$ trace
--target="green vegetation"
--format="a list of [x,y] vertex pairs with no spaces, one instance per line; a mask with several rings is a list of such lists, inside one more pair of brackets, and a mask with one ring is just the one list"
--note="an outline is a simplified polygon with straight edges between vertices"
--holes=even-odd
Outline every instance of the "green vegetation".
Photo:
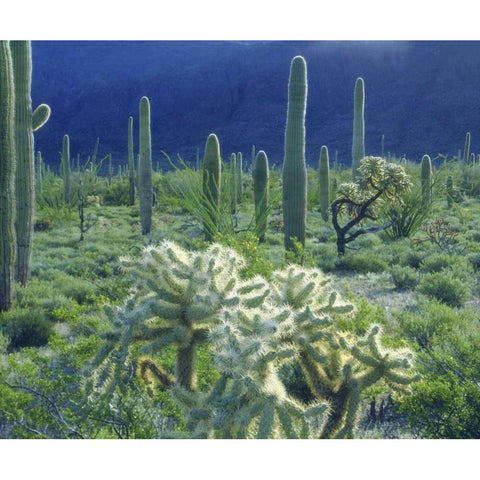
[[[252,171],[241,171],[242,197],[238,197],[240,152],[229,166],[223,163],[216,134],[207,138],[203,162],[197,157],[194,170],[182,160],[169,172],[153,171],[147,98],[142,97],[140,115],[140,164],[134,169],[132,116],[128,122],[128,149],[123,160],[108,153],[98,162],[99,139],[92,154],[69,172],[69,194],[65,196],[66,164],[59,177],[37,153],[34,236],[27,283],[14,281],[15,235],[15,137],[13,92],[0,96],[0,162],[6,200],[1,202],[0,415],[0,436],[7,438],[363,438],[375,435],[386,438],[479,438],[480,327],[479,322],[480,220],[480,165],[449,161],[436,168],[432,183],[432,159],[428,169],[414,161],[362,156],[354,183],[350,165],[307,167],[303,149],[306,66],[304,58],[294,57],[291,68],[284,172],[267,160],[267,151],[252,149]],[[0,82],[14,87],[10,42],[0,42]],[[102,163],[108,158],[118,175],[100,175]],[[293,196],[296,214],[283,216]],[[135,169],[139,188],[132,188]]]

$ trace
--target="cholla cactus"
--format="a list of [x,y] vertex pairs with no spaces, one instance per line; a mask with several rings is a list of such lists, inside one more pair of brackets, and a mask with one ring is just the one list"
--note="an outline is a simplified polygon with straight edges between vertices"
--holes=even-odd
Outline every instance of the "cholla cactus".
[[289,396],[284,385],[278,375],[279,366],[296,355],[295,347],[284,340],[291,337],[294,328],[293,315],[289,307],[269,305],[265,308],[223,310],[220,322],[210,331],[209,338],[215,349],[215,362],[222,376],[210,394],[197,396],[196,403],[192,406],[192,399],[179,389],[174,391],[174,398],[178,399],[188,411],[187,424],[194,437],[237,438],[275,438],[279,437],[296,438],[305,438],[321,429],[329,406],[324,401],[306,406]]
[[[317,269],[306,269],[294,266],[275,272],[271,282],[259,276],[243,282],[238,274],[246,262],[232,250],[213,243],[205,252],[188,252],[172,242],[165,241],[159,246],[145,248],[139,260],[123,259],[125,267],[131,270],[136,281],[134,293],[122,308],[106,308],[114,330],[105,335],[106,341],[95,362],[100,365],[89,383],[106,386],[109,393],[136,371],[130,359],[132,344],[142,342],[146,353],[155,353],[169,343],[178,347],[174,376],[164,371],[149,359],[141,360],[138,370],[143,377],[148,372],[169,390],[175,401],[184,411],[188,430],[193,438],[344,438],[353,436],[360,404],[361,392],[381,380],[395,389],[402,389],[417,378],[408,373],[414,357],[409,350],[384,350],[380,343],[381,328],[375,324],[364,338],[337,329],[336,320],[341,316],[354,314],[354,307],[340,298],[329,278]],[[220,379],[208,392],[196,392],[194,365],[196,344],[203,341],[210,341]],[[288,382],[280,373],[280,367],[289,362],[299,364],[313,403],[305,404],[290,394]]]
[[[138,260],[126,258],[121,259],[125,268],[131,272],[136,281],[134,299],[127,301],[126,305],[116,311],[113,320],[113,333],[106,335],[111,353],[119,342],[123,351],[122,358],[124,364],[127,357],[126,352],[132,342],[144,342],[144,352],[154,353],[171,342],[177,346],[177,357],[174,382],[192,391],[195,387],[195,376],[193,368],[196,344],[206,337],[208,330],[218,317],[220,310],[226,305],[234,306],[240,303],[236,289],[240,285],[239,270],[245,266],[245,261],[232,250],[216,244],[211,245],[205,252],[188,252],[172,242],[165,241],[158,246],[147,246]],[[108,351],[95,364],[107,361]],[[130,329],[133,333],[125,334]]]

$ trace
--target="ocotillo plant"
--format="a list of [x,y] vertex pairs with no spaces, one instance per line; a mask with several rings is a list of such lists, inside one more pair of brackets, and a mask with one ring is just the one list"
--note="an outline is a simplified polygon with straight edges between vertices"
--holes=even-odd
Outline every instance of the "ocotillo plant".
[[267,155],[263,150],[260,150],[257,155],[254,163],[253,176],[254,199],[255,205],[255,214],[256,230],[260,242],[264,242],[267,225],[267,218],[269,179],[269,171]]
[[365,91],[363,78],[359,77],[356,81],[354,91],[354,109],[353,130],[352,153],[352,171],[354,182],[358,175],[357,169],[359,168],[361,160],[365,157],[364,130],[364,113]]
[[14,282],[14,271],[16,252],[15,217],[16,202],[15,197],[15,179],[16,161],[14,128],[15,116],[15,96],[13,67],[10,46],[8,41],[0,41],[0,190],[1,194],[0,209],[0,311],[8,310],[12,306]]
[[33,132],[45,124],[50,116],[50,108],[46,105],[41,105],[32,113],[31,87],[32,73],[32,58],[30,41],[11,41],[10,46],[14,73],[15,91],[15,134],[17,161],[16,184],[16,230],[17,242],[16,279],[23,287],[27,283],[30,271],[30,264],[33,242],[33,223],[35,199],[35,165]]
[[207,208],[209,213],[203,222],[204,226],[205,237],[207,241],[213,241],[218,230],[221,187],[221,164],[220,147],[218,139],[216,135],[212,133],[208,136],[205,147],[203,171],[203,191]]
[[153,191],[152,178],[152,159],[151,142],[150,119],[150,103],[148,98],[144,96],[140,101],[139,112],[140,116],[139,131],[139,155],[138,178],[138,187],[140,211],[141,230],[143,235],[150,233],[152,221]]
[[467,132],[466,134],[464,150],[463,155],[463,163],[467,165],[470,157],[470,150],[471,136],[470,132]]
[[327,221],[329,217],[330,195],[330,184],[329,165],[329,161],[328,150],[326,146],[322,146],[320,154],[318,172],[319,179],[320,201],[320,207],[319,209],[324,220]]
[[236,156],[236,187],[237,203],[240,204],[242,203],[243,189],[243,181],[242,177],[243,171],[243,166],[242,153],[238,152]]
[[305,119],[307,95],[307,66],[304,58],[296,55],[291,62],[288,89],[288,96],[287,119],[285,135],[285,152],[283,168],[283,207],[284,229],[284,243],[286,251],[295,251],[294,238],[304,247],[305,243],[306,213],[307,209],[307,172],[305,158]]
[[382,134],[381,139],[381,157],[384,158],[385,158],[384,151],[384,144],[385,136],[386,135]]
[[431,160],[429,155],[423,155],[421,163],[421,180],[422,198],[422,202],[424,205],[428,205],[431,203],[432,195],[432,167]]
[[64,198],[65,202],[69,202],[70,196],[70,146],[69,137],[66,133],[63,138],[62,149],[61,163],[61,167],[64,184]]
[[129,204],[132,206],[135,202],[135,183],[134,154],[133,131],[133,117],[130,116],[128,120],[128,163],[129,185]]

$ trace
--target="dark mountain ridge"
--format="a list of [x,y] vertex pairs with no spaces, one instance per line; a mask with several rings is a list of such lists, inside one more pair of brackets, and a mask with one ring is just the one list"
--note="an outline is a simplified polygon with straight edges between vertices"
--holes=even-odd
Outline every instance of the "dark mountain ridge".
[[466,131],[472,132],[472,151],[475,152],[480,133],[477,120],[480,104],[480,90],[477,84],[480,72],[480,42],[371,42],[333,41],[313,42],[263,41],[259,42],[185,41],[134,42],[130,41],[33,41],[33,104],[49,103],[53,114],[47,125],[36,133],[36,147],[52,167],[58,167],[62,138],[66,132],[70,135],[72,156],[79,154],[84,161],[92,152],[96,138],[100,138],[99,156],[111,152],[115,163],[126,163],[128,116],[134,116],[135,129],[138,124],[138,103],[142,95],[149,96],[152,109],[152,144],[154,161],[167,166],[162,150],[175,159],[177,154],[189,161],[194,161],[197,147],[202,155],[206,137],[213,132],[219,136],[223,158],[228,158],[230,153],[241,151],[249,160],[252,144],[266,151],[270,162],[282,163],[287,101],[287,88],[290,60],[296,55],[304,55],[308,69],[308,87],[306,156],[310,164],[317,165],[321,145],[327,145],[332,159],[336,149],[340,163],[350,165],[353,112],[353,90],[356,77],[361,76],[365,79],[365,138],[367,154],[380,154],[380,135],[385,134],[385,150],[417,161],[425,152],[434,157],[439,153],[453,155],[462,147]]

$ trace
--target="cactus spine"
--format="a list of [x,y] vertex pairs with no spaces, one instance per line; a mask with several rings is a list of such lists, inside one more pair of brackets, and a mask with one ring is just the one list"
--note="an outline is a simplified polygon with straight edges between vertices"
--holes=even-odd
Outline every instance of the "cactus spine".
[[129,183],[129,204],[132,206],[135,202],[135,182],[134,159],[133,131],[133,117],[130,116],[128,120],[128,161]]
[[364,132],[364,105],[365,97],[364,80],[360,76],[356,81],[354,91],[354,110],[353,131],[352,154],[352,167],[353,179],[355,180],[357,176],[357,170],[360,165],[361,160],[365,157]]
[[422,201],[424,205],[428,205],[431,203],[432,187],[432,169],[431,160],[428,154],[422,157],[421,168],[421,183],[422,197]]
[[255,217],[257,233],[260,242],[264,242],[267,225],[268,192],[269,184],[269,171],[267,155],[263,150],[260,150],[257,155],[254,163],[253,178],[254,197],[255,207]]
[[140,112],[139,135],[139,155],[138,178],[138,185],[140,212],[141,228],[143,235],[150,233],[152,220],[153,193],[152,178],[152,161],[151,142],[150,119],[150,106],[149,99],[143,96],[140,101],[139,114]]
[[470,150],[471,136],[470,132],[467,132],[466,134],[463,159],[464,164],[468,164],[468,163],[470,156]]
[[13,298],[14,276],[14,268],[16,252],[15,216],[15,177],[16,161],[14,127],[15,105],[14,74],[10,46],[8,41],[0,41],[0,197],[0,311],[8,310],[11,306]]
[[321,149],[319,161],[319,167],[318,171],[319,179],[320,201],[320,211],[323,219],[327,222],[329,214],[330,196],[330,184],[329,165],[329,161],[328,150],[326,146],[322,146]]
[[62,149],[61,163],[63,180],[64,180],[64,198],[65,202],[68,202],[70,197],[70,144],[69,137],[66,133],[63,138]]
[[208,136],[205,147],[203,173],[203,192],[206,199],[208,212],[207,218],[204,219],[204,223],[205,237],[207,241],[213,241],[215,235],[218,230],[221,187],[221,164],[220,147],[218,139],[216,135],[212,133]]
[[284,228],[284,244],[287,251],[294,251],[294,237],[303,247],[305,243],[305,235],[307,204],[307,174],[305,158],[305,120],[307,93],[307,66],[304,58],[300,56],[295,56],[291,63],[288,90],[288,96],[287,119],[285,137],[285,154],[283,168],[283,206]]

